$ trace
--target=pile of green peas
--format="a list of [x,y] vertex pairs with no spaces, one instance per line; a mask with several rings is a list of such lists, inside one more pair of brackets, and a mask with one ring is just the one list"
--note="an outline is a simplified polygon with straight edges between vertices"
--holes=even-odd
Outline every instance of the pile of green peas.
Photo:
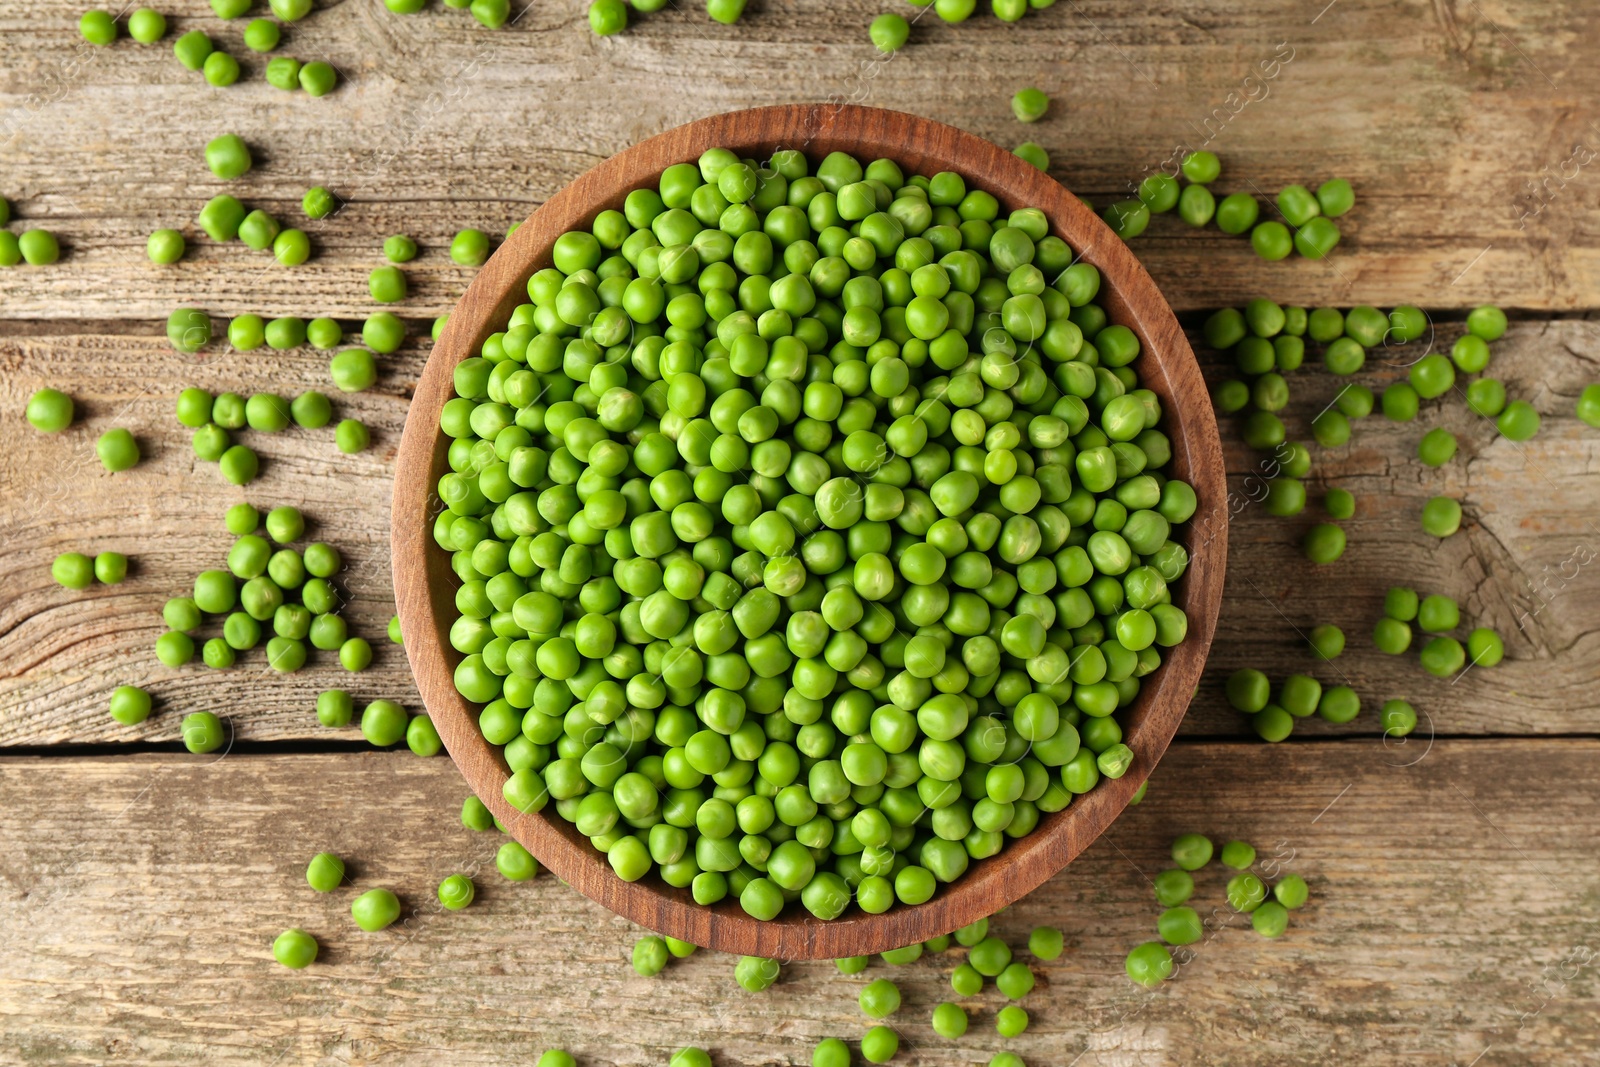
[[[218,463],[221,476],[232,485],[246,485],[259,475],[259,455],[247,445],[234,443],[229,432],[247,429],[276,434],[292,425],[307,429],[321,429],[333,421],[333,402],[319,390],[307,390],[291,400],[273,393],[255,393],[247,398],[233,391],[214,395],[195,386],[182,390],[175,405],[178,422],[192,430],[192,448],[197,459]],[[250,351],[264,344],[279,351],[309,343],[319,349],[335,349],[345,337],[342,325],[330,318],[314,318],[309,324],[298,317],[284,317],[266,321],[254,313],[236,316],[228,325],[227,338],[236,351]],[[403,321],[389,312],[379,312],[365,319],[360,336],[365,347],[343,349],[329,359],[329,378],[340,392],[358,392],[373,386],[378,375],[374,352],[386,354],[399,348],[407,336]],[[204,311],[179,307],[168,319],[168,338],[175,348],[186,353],[196,352],[211,342],[214,324]],[[368,429],[359,419],[345,418],[335,424],[335,445],[342,454],[363,452],[371,442]]]
[[193,634],[203,626],[207,617],[223,617],[220,635],[204,641],[200,657],[209,668],[222,669],[234,666],[239,654],[260,645],[265,623],[273,630],[265,645],[268,666],[281,673],[299,670],[308,660],[308,642],[312,648],[337,652],[342,665],[351,672],[367,669],[373,655],[367,640],[350,635],[340,610],[344,601],[331,580],[343,568],[342,556],[334,546],[320,542],[309,543],[301,551],[289,546],[301,540],[307,524],[298,509],[287,505],[273,509],[264,516],[252,505],[242,502],[227,509],[226,528],[237,538],[227,555],[226,569],[210,569],[196,576],[192,595],[168,599],[162,611],[168,630],[155,641],[156,656],[166,666],[176,668],[188,663],[197,652]]
[[1196,510],[1193,489],[1160,473],[1172,455],[1157,397],[1137,383],[1138,338],[1093,303],[1101,282],[1032,208],[1010,212],[953,173],[906,178],[896,164],[832,154],[815,168],[800,152],[778,152],[766,167],[714,148],[560,239],[506,328],[460,365],[440,425],[451,440],[433,535],[456,569],[455,681],[513,770],[504,798],[523,812],[553,804],[631,881],[653,870],[706,905],[732,893],[751,915],[770,919],[796,898],[820,917],[925,902],[945,883],[1133,761],[1116,716],[1188,626],[1169,589],[1188,565],[1173,530]]
[[1291,185],[1278,194],[1277,205],[1285,221],[1260,220],[1260,204],[1252,194],[1238,191],[1218,201],[1209,186],[1221,176],[1222,165],[1218,155],[1205,149],[1186,153],[1174,174],[1159,172],[1148,175],[1136,186],[1136,198],[1113,202],[1101,216],[1124,240],[1139,236],[1147,229],[1152,215],[1176,210],[1180,218],[1191,227],[1203,228],[1214,220],[1223,233],[1234,234],[1249,232],[1252,247],[1261,258],[1273,261],[1284,259],[1296,250],[1305,258],[1322,259],[1332,251],[1342,235],[1333,220],[1354,207],[1354,193],[1347,181],[1337,178],[1322,184],[1314,194],[1303,185]]
[[[421,757],[437,756],[443,749],[442,742],[429,716],[422,714],[412,716],[396,700],[376,699],[367,704],[360,717],[359,726],[364,738],[375,747],[387,748],[405,741],[414,755]],[[347,690],[334,689],[319,693],[315,706],[316,717],[324,727],[335,728],[349,726],[355,718],[355,700]]]
[[[1292,733],[1295,720],[1317,714],[1329,722],[1346,723],[1357,717],[1361,706],[1359,696],[1347,685],[1325,687],[1315,678],[1307,674],[1294,674],[1283,680],[1274,702],[1271,682],[1264,673],[1253,668],[1244,668],[1231,673],[1224,683],[1224,693],[1228,702],[1234,709],[1251,717],[1252,728],[1264,740],[1274,743],[1284,740]],[[1313,641],[1314,647],[1326,660],[1335,643],[1342,652],[1343,636],[1323,632],[1321,642]]]
[[1214,857],[1233,872],[1225,887],[1227,901],[1236,912],[1250,915],[1253,929],[1264,937],[1276,939],[1287,930],[1289,912],[1306,904],[1309,889],[1300,875],[1286,874],[1270,887],[1251,869],[1256,866],[1257,850],[1244,840],[1229,841],[1218,850],[1208,836],[1188,832],[1176,838],[1171,847],[1172,868],[1160,872],[1152,880],[1157,904],[1164,909],[1157,920],[1158,940],[1142,943],[1129,952],[1124,968],[1130,979],[1147,988],[1154,988],[1172,976],[1176,968],[1170,946],[1180,948],[1197,943],[1205,937],[1207,924],[1189,903],[1195,889],[1193,873],[1205,868]]
[[[499,29],[509,20],[511,8],[510,0],[444,0],[447,8],[467,9],[478,22],[489,29]],[[426,0],[384,0],[385,6],[392,12],[400,14],[414,14],[422,11],[426,5]]]
[[1378,650],[1391,655],[1402,655],[1412,646],[1413,626],[1431,636],[1420,650],[1420,662],[1425,670],[1436,677],[1447,678],[1462,670],[1470,662],[1471,666],[1495,667],[1504,659],[1504,641],[1493,628],[1481,627],[1471,630],[1464,645],[1451,634],[1460,627],[1460,610],[1456,600],[1441,594],[1422,596],[1409,587],[1391,587],[1385,594],[1383,615],[1374,627],[1373,640]]
[[[882,953],[879,959],[891,966],[904,966],[926,956],[935,956],[961,947],[967,950],[966,958],[950,974],[950,985],[956,996],[967,1001],[981,993],[989,979],[1009,1001],[1022,1001],[1035,987],[1036,975],[1005,941],[990,932],[991,917],[978,920],[950,934]],[[899,987],[888,978],[870,980],[858,992],[858,1003],[863,1015],[877,1023],[899,1012],[903,1002]],[[952,1041],[966,1034],[970,1021],[967,1009],[956,1002],[942,1002],[932,1010],[930,1022],[936,1034]],[[872,1026],[861,1040],[862,1055],[871,1062],[884,1062],[897,1051],[899,1034],[882,1023]],[[1061,930],[1043,925],[1031,931],[1026,948],[1038,960],[1048,962],[1058,959],[1065,948]],[[1005,1004],[995,1014],[996,1031],[1003,1037],[1016,1037],[1026,1030],[1030,1020],[1027,1011],[1018,1004]],[[813,1054],[813,1067],[849,1067],[849,1046],[836,1037],[820,1041]],[[741,962],[741,973],[746,966],[765,977],[761,984],[751,984],[738,972],[739,984],[753,991],[766,988],[776,975],[776,962],[746,956]],[[871,958],[859,955],[834,961],[841,975],[857,975],[867,970]]]
[[[174,43],[174,56],[186,69],[200,72],[209,84],[223,88],[236,82],[241,72],[238,60],[217,47],[209,35],[198,29],[180,35]],[[105,10],[93,9],[84,13],[79,20],[79,32],[89,44],[101,47],[113,44],[120,30],[115,17]],[[140,8],[127,15],[127,29],[130,37],[140,44],[155,43],[167,34],[166,16],[150,8]],[[255,19],[248,24],[243,33],[244,44],[253,51],[266,53],[277,46],[281,33],[277,23],[267,19]],[[295,21],[310,12],[310,0],[272,0],[273,14],[285,21]],[[250,10],[248,0],[212,0],[212,9],[217,16],[229,20],[238,18]]]
[[[311,249],[309,235],[302,229],[283,226],[275,217],[260,209],[250,210],[237,198],[228,194],[220,194],[205,202],[196,218],[196,223],[212,241],[224,243],[238,239],[255,251],[269,251],[282,266],[298,266],[310,259]],[[157,230],[151,237],[146,250],[153,262],[174,262],[185,251],[181,233],[176,241],[169,235],[177,231]],[[241,166],[248,168],[248,149],[242,156],[229,152],[218,157],[214,167],[220,166],[219,176]],[[208,162],[213,157],[208,145]]]
[[[631,12],[643,14],[653,13],[666,8],[668,0],[591,0],[588,12],[588,23],[594,35],[603,37],[618,34],[627,28]],[[712,20],[725,25],[732,25],[742,17],[748,0],[705,0],[705,11]]]

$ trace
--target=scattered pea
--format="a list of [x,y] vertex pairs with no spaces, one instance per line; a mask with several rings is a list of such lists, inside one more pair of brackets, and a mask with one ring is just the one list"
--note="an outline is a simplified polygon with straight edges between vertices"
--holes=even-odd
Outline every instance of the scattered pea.
[[272,951],[277,962],[291,969],[303,969],[315,961],[319,951],[319,944],[312,935],[298,928],[291,928],[278,935],[273,944]]
[[119,427],[104,431],[96,441],[96,453],[104,469],[110,472],[120,472],[130,469],[138,463],[141,457],[139,446],[129,430]]
[[1040,960],[1053,961],[1060,957],[1063,951],[1064,943],[1062,932],[1055,927],[1041,926],[1034,929],[1030,935],[1028,945],[1030,953]]
[[237,134],[224,134],[213,139],[205,145],[205,159],[208,167],[216,177],[225,180],[236,179],[251,170],[253,163],[252,153],[246,144]]
[[1141,944],[1129,952],[1125,965],[1126,974],[1137,984],[1149,989],[1155,988],[1172,975],[1174,966],[1169,949],[1158,940]]
[[111,695],[109,703],[109,713],[112,719],[123,725],[136,725],[146,720],[150,714],[152,706],[152,698],[148,692],[138,687],[123,685],[116,688]]
[[[191,713],[185,716],[181,725],[181,735],[185,746],[191,753],[202,754],[214,751],[222,746],[226,739],[226,734],[220,719],[214,713],[202,711]],[[190,647],[192,656],[192,641]]]
[[401,909],[400,901],[392,891],[381,887],[361,894],[354,899],[351,906],[352,917],[357,926],[365,932],[377,932],[393,924],[399,917]]
[[38,390],[30,396],[25,413],[27,420],[36,430],[46,433],[56,433],[68,427],[73,420],[75,408],[74,402],[70,396],[56,389],[47,387]]
[[306,880],[312,889],[320,893],[331,893],[343,883],[346,871],[345,862],[334,853],[323,852],[315,855],[308,864],[306,872]]

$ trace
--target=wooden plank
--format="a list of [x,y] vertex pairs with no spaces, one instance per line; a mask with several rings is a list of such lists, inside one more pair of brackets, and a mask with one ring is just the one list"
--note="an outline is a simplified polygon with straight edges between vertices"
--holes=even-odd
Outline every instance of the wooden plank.
[[[464,786],[448,762],[393,754],[362,755],[8,759],[0,762],[0,924],[9,948],[0,959],[0,1039],[15,1062],[432,1063],[531,1062],[544,1047],[567,1047],[585,1064],[661,1065],[679,1044],[709,1046],[717,1064],[801,1064],[822,1036],[859,1037],[866,1025],[854,1002],[863,979],[840,977],[828,963],[790,965],[767,994],[747,995],[732,982],[733,958],[701,952],[652,980],[634,976],[625,959],[638,931],[544,875],[531,884],[506,883],[490,868],[499,835],[466,832],[454,817]],[[936,1038],[926,1023],[958,955],[869,970],[902,986],[900,1064],[972,1064],[1008,1046],[1034,1064],[1312,1063],[1571,1064],[1600,1054],[1593,915],[1597,839],[1591,801],[1600,741],[1440,741],[1424,753],[1363,742],[1305,745],[1178,744],[1156,774],[1149,797],[1066,871],[994,921],[997,933],[1019,946],[1036,923],[1064,930],[1068,952],[1037,970],[1030,1031],[1009,1043],[994,1036],[995,989],[965,1002],[974,1012],[970,1033],[956,1044]],[[1220,866],[1201,872],[1194,904],[1214,925],[1170,984],[1146,994],[1122,976],[1124,953],[1153,934],[1157,912],[1146,878],[1164,867],[1171,837],[1188,830],[1254,842],[1261,867],[1303,875],[1313,895],[1280,941],[1262,940],[1225,906]],[[407,903],[402,924],[374,936],[355,931],[346,911],[357,890],[391,886]],[[269,959],[270,938],[294,924],[319,936],[325,956],[306,972],[287,972]],[[346,856],[354,884],[322,898],[303,884],[304,861],[323,848]],[[437,880],[459,870],[476,876],[480,899],[463,913],[443,913],[432,900]]]
[[[378,388],[337,401],[373,426],[374,448],[357,458],[337,454],[329,430],[246,435],[264,455],[263,477],[245,493],[224,485],[213,468],[194,462],[171,410],[176,391],[190,382],[214,390],[327,388],[324,353],[242,353],[198,362],[143,334],[71,334],[0,338],[0,405],[15,412],[41,384],[67,385],[88,415],[61,437],[43,437],[13,418],[0,426],[0,544],[0,588],[0,742],[11,745],[177,738],[182,711],[231,707],[243,739],[328,738],[311,713],[317,691],[347,686],[360,698],[417,699],[402,653],[382,639],[393,607],[387,550],[391,458],[426,347],[421,341],[385,358]],[[1235,734],[1248,727],[1217,695],[1221,677],[1241,666],[1257,666],[1277,678],[1316,667],[1300,635],[1327,621],[1345,629],[1349,651],[1314,672],[1327,684],[1351,683],[1372,708],[1392,697],[1409,697],[1441,733],[1600,733],[1600,644],[1589,608],[1600,595],[1600,533],[1595,524],[1600,436],[1572,416],[1574,400],[1600,360],[1600,326],[1586,321],[1519,322],[1496,347],[1491,372],[1545,414],[1542,432],[1526,444],[1511,443],[1469,412],[1459,394],[1430,404],[1415,424],[1393,424],[1376,415],[1357,425],[1352,445],[1317,456],[1311,508],[1294,520],[1271,518],[1257,503],[1262,459],[1239,443],[1234,425],[1223,426],[1235,499],[1229,579],[1206,682],[1183,730],[1191,734]],[[189,588],[197,570],[220,565],[231,539],[220,523],[225,505],[245,497],[265,506],[290,501],[305,509],[316,533],[345,551],[352,630],[373,640],[378,659],[366,674],[351,677],[325,652],[295,676],[264,675],[260,652],[220,675],[197,664],[171,672],[152,658],[164,600]],[[1391,659],[1372,649],[1369,635],[1388,585],[1407,584],[1460,599],[1466,626],[1490,625],[1507,638],[1508,661],[1450,683],[1424,674],[1412,655]],[[1346,558],[1330,568],[1313,567],[1300,556],[1295,542],[1318,516],[1321,484],[1344,484],[1360,499]],[[120,549],[136,559],[135,574],[123,585],[73,593],[53,585],[48,564],[61,551]],[[1293,379],[1291,434],[1309,441],[1307,421],[1343,387],[1313,356]],[[132,472],[108,476],[92,459],[93,437],[113,424],[130,425],[145,443],[147,459]],[[162,699],[162,712],[135,729],[115,725],[104,712],[110,690],[123,683],[146,685]],[[1441,543],[1420,532],[1422,502],[1441,491],[1463,499],[1469,517],[1461,533]],[[1448,426],[1462,438],[1459,458],[1435,472],[1415,461],[1416,441],[1433,424]],[[1304,722],[1304,735],[1373,734],[1376,720],[1366,715],[1349,726]],[[1359,379],[1379,389],[1404,371],[1375,357]],[[1213,380],[1227,372],[1191,331]],[[1448,348],[1461,326],[1441,322],[1437,344]]]
[[[317,100],[267,87],[232,27],[210,17],[200,0],[174,5],[173,32],[202,27],[244,60],[245,79],[222,91],[176,65],[168,45],[84,48],[74,33],[79,6],[46,0],[0,21],[0,137],[7,145],[1,180],[24,221],[58,230],[68,251],[60,266],[8,272],[5,315],[38,318],[157,317],[190,300],[220,312],[364,314],[382,236],[403,229],[421,240],[425,254],[408,269],[418,317],[445,312],[468,280],[443,254],[450,234],[467,224],[499,232],[595,162],[649,135],[694,118],[756,104],[838,99],[906,110],[955,124],[1008,146],[1033,138],[1053,153],[1055,176],[1104,207],[1182,146],[1214,148],[1226,161],[1218,190],[1274,193],[1288,183],[1350,178],[1361,199],[1332,261],[1262,264],[1242,240],[1161,217],[1135,245],[1176,307],[1198,308],[1255,297],[1268,279],[1277,296],[1307,303],[1402,302],[1459,308],[1490,300],[1538,310],[1591,308],[1600,274],[1600,208],[1592,194],[1595,125],[1583,102],[1600,91],[1593,55],[1600,31],[1582,0],[1524,6],[1347,0],[1331,6],[1234,0],[1223,9],[1195,0],[1148,8],[1097,0],[1055,6],[1011,26],[985,16],[951,27],[924,9],[909,49],[886,61],[873,52],[864,28],[882,6],[867,0],[803,0],[755,5],[738,27],[715,26],[688,0],[604,41],[586,32],[580,2],[530,4],[513,27],[491,34],[458,10],[397,17],[372,4],[337,4],[290,28],[283,50],[335,63],[345,79],[335,95]],[[202,144],[226,128],[255,145],[261,165],[226,189],[294,224],[304,188],[324,182],[351,199],[339,215],[308,226],[318,258],[297,270],[278,269],[264,255],[198,240],[185,263],[161,269],[142,260],[151,229],[191,224],[204,199],[224,190],[202,165]],[[1045,120],[1026,128],[1009,116],[1009,95],[1034,82],[1057,99]]]

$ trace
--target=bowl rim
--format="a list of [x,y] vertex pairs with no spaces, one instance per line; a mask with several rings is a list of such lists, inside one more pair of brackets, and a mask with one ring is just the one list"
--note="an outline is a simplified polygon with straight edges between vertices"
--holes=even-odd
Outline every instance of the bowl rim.
[[[397,455],[391,514],[391,561],[404,645],[420,694],[451,757],[479,798],[544,867],[610,910],[648,928],[706,948],[781,959],[830,958],[876,953],[951,932],[1030,892],[1068,864],[1115,820],[1164,753],[1195,691],[1215,629],[1225,575],[1228,507],[1220,439],[1205,383],[1183,331],[1150,276],[1121,239],[1075,195],[1022,159],[973,134],[917,116],[850,103],[767,106],[710,116],[648,138],[600,163],[557,192],[512,233],[474,278],[436,340],[417,383]],[[476,711],[453,687],[454,652],[446,637],[454,609],[449,556],[432,541],[432,521],[442,508],[434,488],[446,465],[439,413],[453,393],[453,368],[507,321],[514,305],[526,301],[526,279],[550,261],[550,245],[563,231],[588,224],[600,210],[620,207],[627,192],[654,181],[667,165],[694,160],[709,147],[725,147],[764,160],[776,149],[800,149],[814,162],[835,149],[864,158],[891,157],[909,174],[953,169],[1009,206],[1042,208],[1056,233],[1102,275],[1099,301],[1112,322],[1130,327],[1141,342],[1140,382],[1163,400],[1162,428],[1172,442],[1171,472],[1192,484],[1200,501],[1183,539],[1191,560],[1173,595],[1189,616],[1189,632],[1123,715],[1134,764],[1121,779],[1107,780],[1060,811],[1042,816],[1035,830],[943,886],[928,903],[824,921],[794,906],[768,922],[748,917],[732,896],[708,908],[651,875],[636,883],[622,882],[600,852],[560,817],[514,810],[501,796],[510,769],[478,730]]]

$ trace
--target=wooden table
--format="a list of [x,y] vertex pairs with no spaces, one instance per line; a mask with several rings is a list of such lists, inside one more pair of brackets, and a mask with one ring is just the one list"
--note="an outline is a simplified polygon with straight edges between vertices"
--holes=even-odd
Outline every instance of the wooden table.
[[[1600,1054],[1596,787],[1600,785],[1598,434],[1571,416],[1581,386],[1600,377],[1600,169],[1593,166],[1600,24],[1583,0],[1301,0],[1153,5],[1067,0],[1009,27],[985,15],[958,27],[920,18],[905,53],[877,62],[864,26],[884,5],[858,0],[755,0],[738,28],[712,25],[685,0],[611,40],[589,35],[579,0],[540,0],[498,34],[440,6],[404,19],[367,0],[328,3],[285,33],[285,52],[335,63],[343,84],[320,101],[266,87],[254,56],[238,86],[212,90],[160,46],[81,47],[76,4],[14,1],[0,8],[0,182],[21,220],[62,236],[62,263],[0,274],[0,744],[0,1063],[512,1063],[562,1045],[588,1064],[658,1064],[685,1042],[710,1046],[719,1064],[803,1064],[821,1036],[858,1037],[857,985],[825,964],[795,965],[763,996],[736,987],[730,958],[701,954],[643,980],[624,961],[637,931],[548,878],[516,886],[489,870],[497,841],[455,821],[465,787],[449,761],[370,751],[353,732],[316,725],[314,693],[348,684],[359,698],[415,699],[401,651],[381,639],[392,608],[386,551],[389,468],[425,341],[384,359],[379,388],[338,402],[374,428],[373,449],[343,458],[326,431],[256,436],[264,468],[248,499],[298,505],[346,556],[351,625],[378,649],[373,669],[353,678],[323,660],[297,675],[162,669],[151,656],[161,604],[226,551],[221,510],[240,496],[194,460],[170,410],[181,386],[292,393],[323,383],[325,355],[310,350],[181,356],[160,328],[172,307],[360,319],[383,236],[404,230],[423,244],[403,313],[419,335],[469,281],[444,250],[461,226],[500,231],[598,159],[672,124],[750,104],[837,98],[914,111],[1010,144],[1031,137],[1051,150],[1056,177],[1103,205],[1182,144],[1224,157],[1224,192],[1348,177],[1360,199],[1330,262],[1259,262],[1244,241],[1161,217],[1135,246],[1185,319],[1262,294],[1286,303],[1423,305],[1448,346],[1467,307],[1493,300],[1515,314],[1491,370],[1545,415],[1536,439],[1510,443],[1451,395],[1408,426],[1368,418],[1345,448],[1317,452],[1314,486],[1348,486],[1361,501],[1344,560],[1314,569],[1294,547],[1313,515],[1276,520],[1255,503],[1258,459],[1225,428],[1237,497],[1227,597],[1207,682],[1148,796],[1072,867],[995,922],[1016,943],[1045,921],[1066,930],[1068,953],[1040,968],[1030,1031],[1010,1044],[1033,1064],[1571,1064]],[[1123,954],[1155,933],[1150,884],[1172,835],[1189,830],[1253,841],[1273,866],[1305,875],[1313,900],[1272,943],[1229,914],[1213,869],[1197,897],[1214,926],[1172,983],[1150,995],[1121,977]],[[349,204],[309,229],[317,256],[299,270],[201,238],[175,267],[143,260],[148,231],[189,221],[220,185],[203,166],[204,141],[229,130],[253,144],[259,165],[229,190],[289,221],[306,186],[326,183]],[[1220,678],[1247,664],[1279,677],[1314,666],[1300,634],[1322,621],[1344,626],[1352,647],[1318,676],[1356,686],[1369,709],[1351,725],[1304,722],[1289,743],[1264,746],[1218,696]],[[1461,599],[1465,618],[1507,635],[1508,661],[1447,683],[1369,648],[1384,588],[1400,582]],[[991,988],[960,1044],[936,1040],[925,1023],[954,961],[923,961],[893,973],[905,989],[903,1064],[969,1064],[998,1051]],[[303,885],[304,861],[321,848],[343,853],[359,886],[391,885],[411,904],[405,924],[379,936],[352,930],[346,892],[319,898]],[[50,582],[49,561],[62,550],[126,551],[136,562],[127,583],[70,594]],[[61,437],[38,436],[19,417],[26,395],[48,383],[77,396],[81,418]],[[224,712],[235,737],[227,754],[193,758],[175,744],[183,712]],[[112,424],[133,428],[147,457],[133,472],[108,476],[93,462],[93,438]],[[1290,431],[1299,439],[1340,382],[1313,366],[1294,376]],[[300,974],[270,962],[270,938],[292,924],[320,935],[324,960]],[[1463,532],[1441,543],[1420,533],[1420,503],[1438,491],[1465,501]],[[1373,710],[1391,696],[1412,699],[1425,722],[1403,745],[1379,741]],[[108,720],[106,696],[122,682],[149,686],[159,711],[135,729]],[[433,885],[451,871],[481,872],[479,904],[453,915],[432,904]],[[223,27],[199,0],[168,4],[175,32],[204,27],[240,55],[239,23]],[[1463,452],[1438,472],[1415,461],[1416,439],[1431,424],[1458,431]],[[1009,94],[1032,83],[1053,94],[1051,114],[1032,128],[1010,118]],[[1360,379],[1377,388],[1405,372],[1375,357]]]

